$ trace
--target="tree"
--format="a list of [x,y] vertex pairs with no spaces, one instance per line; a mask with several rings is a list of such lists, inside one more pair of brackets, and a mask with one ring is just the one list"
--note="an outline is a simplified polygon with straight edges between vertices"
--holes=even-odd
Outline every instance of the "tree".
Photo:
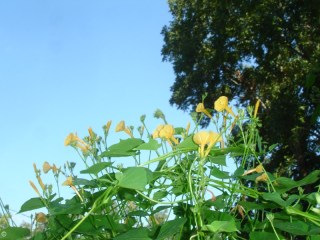
[[185,111],[194,110],[197,104],[202,101],[202,94],[209,93],[204,103],[207,107],[212,107],[214,101],[221,95],[226,95],[236,103],[243,106],[252,105],[259,99],[264,103],[264,107],[259,114],[262,124],[261,135],[268,144],[279,144],[272,153],[269,169],[299,179],[306,175],[312,170],[320,167],[320,152],[319,148],[320,138],[319,124],[320,98],[320,10],[317,6],[319,1],[283,0],[246,1],[240,0],[168,0],[170,11],[173,18],[169,25],[163,28],[164,44],[162,50],[163,60],[172,62],[176,78],[171,88],[172,93],[170,103]]

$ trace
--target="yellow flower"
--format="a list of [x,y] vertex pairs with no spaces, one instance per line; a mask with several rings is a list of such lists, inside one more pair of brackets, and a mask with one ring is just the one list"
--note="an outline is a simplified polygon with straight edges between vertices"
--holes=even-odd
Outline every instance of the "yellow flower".
[[167,140],[171,146],[173,141],[174,143],[177,144],[179,143],[177,139],[174,136],[174,127],[172,125],[166,124],[164,125],[159,125],[153,133],[153,138],[163,138]]
[[259,99],[258,99],[255,105],[254,112],[254,118],[256,118],[257,114],[260,104],[261,100]]
[[43,165],[43,171],[44,173],[48,173],[52,168],[50,164],[48,162],[44,162]]
[[69,187],[73,186],[73,180],[72,176],[71,176],[67,177],[67,179],[61,184],[64,186],[71,186]]
[[159,137],[167,139],[170,139],[174,134],[174,129],[172,125],[171,125],[165,124],[167,125],[164,125],[162,129],[161,129],[159,133]]
[[127,134],[132,138],[133,138],[133,135],[131,129],[125,126],[125,122],[123,121],[121,121],[117,124],[116,129],[115,131],[118,132],[123,131]]
[[154,131],[152,135],[154,139],[157,138],[161,137],[159,136],[160,132],[160,130],[165,126],[163,125],[158,125],[156,129]]
[[[199,150],[201,158],[202,157],[204,157],[208,155],[211,149],[217,142],[222,142],[223,141],[221,135],[217,133],[210,131],[209,132],[205,131],[200,131],[193,136],[193,141],[197,144],[199,145]],[[207,147],[206,152],[204,151],[205,147],[206,145]]]
[[222,96],[218,98],[214,103],[214,109],[219,112],[226,110],[224,111],[226,111],[234,117],[236,117],[232,110],[228,105],[228,98],[226,96]]
[[44,192],[46,189],[46,188],[40,176],[37,177],[38,182]]
[[39,174],[38,171],[38,170],[35,163],[33,163],[34,172],[35,172],[37,176]]
[[118,132],[126,130],[125,129],[125,123],[123,120],[119,122],[116,127],[115,131]]
[[263,173],[263,174],[257,177],[255,181],[256,183],[261,182],[267,182],[268,180],[269,179],[267,174],[265,173]]
[[205,131],[201,131],[197,132],[193,137],[193,140],[196,144],[201,145],[205,145],[209,143],[209,134],[210,136],[209,132]]
[[90,126],[88,129],[89,134],[91,139],[94,139],[95,138],[95,134]]
[[204,149],[206,145],[210,142],[210,136],[209,132],[205,131],[201,131],[197,132],[193,137],[193,140],[195,143],[199,145],[200,150],[199,150],[201,158],[202,157],[204,157]]
[[41,197],[40,193],[34,183],[30,180],[29,179],[29,183],[33,189],[38,195],[40,197]]
[[261,173],[264,172],[264,169],[262,164],[259,164],[255,169],[255,170],[257,173]]
[[135,138],[134,137],[130,128],[128,127],[127,126],[124,130],[124,132],[130,136],[131,138]]
[[166,124],[160,131],[159,136],[166,139],[170,144],[171,146],[171,142],[169,141],[175,142],[173,143],[177,144],[179,143],[177,139],[174,136],[175,131],[173,126],[168,124]]
[[220,134],[215,132],[209,131],[209,137],[210,139],[208,145],[206,153],[205,151],[205,155],[206,157],[209,153],[212,147],[218,142],[222,143],[221,144],[221,148],[224,148],[223,140],[221,135]]
[[70,133],[66,138],[64,142],[64,145],[67,146],[74,146],[78,143],[87,144],[84,141],[75,134],[74,133]]
[[84,155],[87,155],[90,149],[90,148],[91,147],[86,144],[77,143],[76,145],[79,149],[80,147],[80,149]]
[[108,135],[109,130],[112,123],[112,122],[110,119],[104,127],[103,128],[106,136],[107,135]]
[[203,113],[210,118],[212,118],[211,114],[206,110],[203,103],[199,103],[196,108],[196,112],[201,113]]
[[184,139],[188,136],[190,128],[190,122],[188,122],[187,127],[186,125],[185,131],[182,135],[183,139]]
[[45,214],[42,212],[38,213],[36,213],[35,220],[40,223],[46,223],[47,222],[47,218]]
[[73,180],[72,176],[70,176],[61,184],[64,186],[68,186],[72,188],[78,196],[83,203],[83,199],[76,187],[73,185]]
[[58,172],[60,170],[55,166],[57,165],[53,164],[52,169],[52,170],[54,174]]
[[264,171],[264,169],[262,164],[260,164],[254,168],[247,171],[242,175],[244,176],[254,172],[259,173],[265,172]]
[[[84,141],[75,134],[74,133],[70,133],[66,138],[64,144],[66,146],[70,145],[71,146],[80,148],[80,149],[85,156],[88,152],[90,148],[90,146]],[[94,134],[91,128],[89,128],[89,135],[91,131],[92,133],[90,134]]]
[[66,138],[64,142],[64,144],[65,146],[72,145],[77,142],[77,137],[74,133],[70,133]]

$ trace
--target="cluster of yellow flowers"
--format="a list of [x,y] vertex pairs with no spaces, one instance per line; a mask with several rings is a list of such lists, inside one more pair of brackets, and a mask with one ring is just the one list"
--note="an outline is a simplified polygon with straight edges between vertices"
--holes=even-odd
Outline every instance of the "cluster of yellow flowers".
[[[225,96],[220,96],[214,103],[214,108],[217,112],[221,112],[225,111],[234,117],[236,117],[236,116],[232,110],[231,107],[228,106],[228,98]],[[203,113],[210,118],[212,118],[212,116],[206,108],[205,108],[203,103],[199,103],[196,108],[196,112],[201,113]]]
[[154,139],[156,138],[160,138],[165,139],[172,147],[173,143],[176,144],[178,144],[179,143],[177,139],[174,137],[175,131],[173,126],[168,124],[164,124],[166,125],[159,125],[154,131],[152,135]]
[[[209,153],[211,149],[216,143],[220,142],[221,149],[222,148],[224,148],[224,142],[221,134],[211,131],[200,131],[194,135],[193,140],[195,143],[199,145],[199,152],[201,157],[206,157]],[[228,98],[225,96],[220,96],[214,103],[214,109],[218,112],[226,111],[229,114],[236,118],[236,116],[232,110],[228,105]],[[204,114],[210,118],[212,118],[212,116],[209,111],[205,108],[203,103],[199,103],[196,108],[196,112]]]
[[269,178],[262,164],[260,164],[254,168],[247,171],[243,174],[243,176],[253,173],[262,173],[261,175],[257,177],[255,181],[258,183],[259,182],[267,182]]
[[[34,172],[35,172],[37,180],[40,186],[43,191],[44,192],[45,192],[47,188],[45,184],[43,183],[40,172],[41,172],[41,171],[37,169],[37,167],[35,163],[33,163]],[[39,191],[33,182],[30,180],[29,182],[31,186],[38,195],[40,198],[41,196],[41,195]]]
[[126,121],[121,121],[117,124],[115,132],[116,130],[116,132],[120,132],[122,131],[129,135],[132,138],[134,138],[132,131],[129,127],[126,127],[125,122]]
[[[90,150],[90,146],[75,134],[74,133],[70,133],[66,138],[64,144],[66,146],[71,146],[80,148],[83,154],[85,154]],[[89,132],[90,134],[90,129]]]
[[54,174],[59,173],[57,172],[61,169],[58,169],[54,163],[52,166],[47,162],[45,161],[43,164],[43,171],[45,174],[48,173],[51,169]]

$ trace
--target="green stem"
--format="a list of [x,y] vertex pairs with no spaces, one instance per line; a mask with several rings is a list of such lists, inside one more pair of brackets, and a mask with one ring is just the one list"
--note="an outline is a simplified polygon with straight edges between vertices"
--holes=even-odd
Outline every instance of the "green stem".
[[[109,187],[105,192],[105,193],[98,198],[94,203],[90,211],[74,226],[66,235],[61,238],[61,240],[65,240],[66,239],[82,224],[90,215],[95,209],[101,206],[105,203],[109,201],[111,194],[109,194],[113,191],[117,191],[117,187],[111,188],[113,187]],[[99,200],[102,199],[101,201]],[[99,202],[101,203],[98,203]]]

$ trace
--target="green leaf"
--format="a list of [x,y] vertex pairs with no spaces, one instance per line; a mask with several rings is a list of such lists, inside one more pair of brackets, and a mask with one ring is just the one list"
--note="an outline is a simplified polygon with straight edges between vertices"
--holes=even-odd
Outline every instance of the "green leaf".
[[204,225],[202,230],[207,231],[214,232],[212,233],[227,232],[234,232],[238,231],[234,220],[229,220],[231,221],[214,221],[210,224],[208,225]]
[[76,186],[81,185],[92,186],[96,186],[96,184],[93,180],[89,180],[81,178],[76,178],[73,180],[73,184]]
[[21,208],[19,212],[20,213],[28,211],[37,209],[45,207],[45,206],[41,199],[39,198],[32,198],[28,200],[21,206]]
[[283,207],[287,206],[286,202],[282,199],[280,194],[277,192],[271,192],[269,193],[263,193],[262,197],[266,200],[269,201],[276,203],[281,206]]
[[222,171],[218,168],[214,166],[212,167],[211,168],[211,172],[210,170],[211,175],[212,175],[217,178],[222,179],[227,179],[232,177],[227,173],[229,172]]
[[162,211],[166,209],[171,208],[171,206],[160,206],[158,207],[150,213],[152,214],[150,215],[154,215],[154,214]]
[[241,166],[239,167],[235,170],[235,171],[233,175],[233,177],[239,177],[243,175],[245,171],[243,167]]
[[115,240],[129,240],[127,239],[134,240],[153,240],[148,236],[149,232],[147,228],[136,228],[138,229],[133,229],[128,231],[113,238]]
[[274,184],[277,191],[277,192],[282,193],[286,192],[292,189],[293,188],[311,184],[315,182],[320,179],[320,170],[316,170],[312,172],[304,178],[299,181],[295,181],[291,179],[283,177],[278,178],[275,180],[275,184]]
[[256,232],[251,232],[249,235],[249,240],[278,240],[277,235],[276,237],[275,233],[271,232],[260,232],[254,231]]
[[139,150],[154,150],[154,151],[158,149],[161,145],[162,144],[157,143],[159,142],[153,139],[151,137],[148,143],[143,143],[136,148],[134,149]]
[[152,180],[152,173],[149,169],[141,167],[131,167],[126,169],[125,169],[123,173],[116,173],[116,179],[119,181],[118,186],[131,189],[143,191],[145,190],[145,186]]
[[99,172],[112,165],[112,162],[99,162],[101,163],[97,163],[84,170],[80,171],[81,174],[93,174],[95,175],[99,173]]
[[274,185],[278,193],[283,193],[293,188],[298,186],[298,183],[293,180],[289,178],[284,177],[280,177],[275,180]]
[[226,155],[210,156],[209,154],[209,161],[212,163],[224,166],[228,166],[226,164]]
[[7,227],[9,228],[0,229],[0,239],[3,240],[23,239],[26,237],[28,237],[30,234],[30,230],[26,228],[18,227]]
[[40,232],[36,232],[38,233],[35,233],[33,240],[46,240],[47,238],[44,233]]
[[289,206],[297,200],[300,199],[300,196],[295,194],[291,195],[287,198],[289,199],[286,199],[286,206]]
[[255,210],[263,210],[265,208],[264,204],[260,204],[252,202],[245,201],[242,201],[238,202],[239,205],[245,208],[246,211]]
[[185,128],[181,127],[176,127],[175,129],[174,127],[174,132],[176,135],[180,135],[186,131]]
[[180,231],[180,230],[183,226],[187,220],[186,218],[178,218],[170,221],[168,221],[161,226],[160,231],[156,239],[157,240],[162,240],[171,237],[173,237],[173,235]]
[[190,151],[192,150],[196,150],[198,149],[198,145],[194,143],[193,139],[193,135],[190,136],[185,139],[180,143],[176,146],[176,148],[181,149],[190,149]]
[[223,194],[218,196],[217,196],[215,201],[212,202],[213,201],[209,200],[213,203],[211,204],[217,209],[222,209],[226,207],[227,206],[227,202],[226,198],[228,198],[228,195],[227,194]]
[[158,191],[154,193],[153,198],[153,199],[158,201],[159,200],[160,200],[168,195],[168,192],[163,190],[162,191]]
[[64,204],[57,203],[50,207],[49,209],[49,213],[52,215],[72,214],[81,214],[82,212],[82,204],[73,200],[66,200],[66,203]]
[[286,232],[296,235],[308,235],[309,233],[309,226],[307,223],[300,221],[288,221],[274,220],[274,224],[275,228],[279,229]]
[[128,138],[130,139],[120,140],[120,142],[109,147],[106,151],[101,154],[101,157],[124,157],[129,156],[136,155],[137,151],[133,149],[144,143],[144,141],[140,139],[132,138]]
[[304,178],[302,180],[298,181],[297,181],[299,186],[302,186],[314,183],[318,180],[320,179],[320,170],[316,170],[312,172]]
[[226,155],[226,154],[230,154],[230,157],[243,156],[245,149],[246,148],[245,145],[240,145],[236,147],[230,147],[223,149],[220,150],[222,155],[223,154]]

